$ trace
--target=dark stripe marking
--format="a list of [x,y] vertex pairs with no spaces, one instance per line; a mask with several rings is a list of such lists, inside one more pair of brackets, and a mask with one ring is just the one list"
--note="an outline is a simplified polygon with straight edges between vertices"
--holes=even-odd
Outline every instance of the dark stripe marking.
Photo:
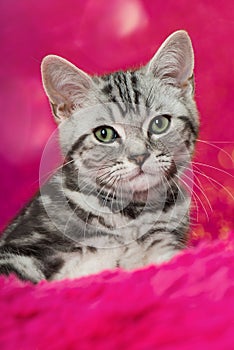
[[79,150],[81,146],[82,146],[84,141],[89,135],[90,134],[85,134],[81,136],[73,145],[71,149],[68,154],[68,157],[72,155],[75,151]]
[[[0,275],[10,276],[8,275],[13,274],[14,274],[20,279],[24,281],[29,280],[29,278],[24,276],[24,275],[15,268],[12,264],[8,263],[4,263],[4,265],[0,265]],[[34,282],[33,280],[32,282]]]
[[165,229],[163,228],[153,228],[147,232],[143,235],[137,239],[138,244],[139,243],[143,243],[149,239],[153,235],[159,233],[165,233]]
[[185,124],[186,127],[190,129],[194,136],[197,137],[198,133],[197,127],[194,125],[193,124],[189,117],[185,116],[179,116],[178,119],[182,120]]
[[113,88],[111,84],[110,83],[105,86],[104,87],[102,90],[102,92],[106,95],[110,95],[112,92]]

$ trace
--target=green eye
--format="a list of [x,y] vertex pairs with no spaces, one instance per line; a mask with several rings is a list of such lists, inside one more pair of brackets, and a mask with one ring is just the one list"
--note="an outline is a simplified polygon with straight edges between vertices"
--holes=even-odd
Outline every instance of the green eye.
[[161,134],[167,131],[170,125],[170,121],[171,117],[167,115],[161,115],[159,116],[158,116],[153,119],[152,120],[149,127],[149,133],[152,134]]
[[94,134],[97,140],[104,143],[111,143],[115,141],[115,140],[118,136],[117,132],[111,127],[107,126],[101,126],[94,130]]

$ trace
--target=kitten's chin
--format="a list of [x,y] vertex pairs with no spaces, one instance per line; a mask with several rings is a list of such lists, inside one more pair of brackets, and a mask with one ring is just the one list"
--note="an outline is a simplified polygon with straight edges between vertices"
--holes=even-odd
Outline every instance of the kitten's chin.
[[137,196],[143,194],[141,193],[149,192],[151,188],[155,187],[160,184],[161,180],[161,178],[158,173],[153,175],[151,174],[147,174],[140,170],[137,174],[127,179],[121,183],[123,189],[129,190]]
[[155,191],[158,186],[160,186],[161,180],[160,176],[156,174],[152,175],[150,174],[146,174],[140,170],[139,174],[132,177],[127,180],[122,181],[121,186],[122,195],[127,198],[131,198],[134,202],[142,203],[146,203],[150,200],[155,196]]

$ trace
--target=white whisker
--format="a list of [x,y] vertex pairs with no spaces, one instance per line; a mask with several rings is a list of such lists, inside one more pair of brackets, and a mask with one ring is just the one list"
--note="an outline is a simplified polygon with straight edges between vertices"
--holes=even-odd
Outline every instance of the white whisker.
[[[201,205],[206,215],[208,221],[209,221],[209,217],[206,209],[204,205],[199,197],[196,193],[197,192],[192,191],[193,195],[196,196],[196,197]],[[175,174],[176,177],[183,183],[184,183],[185,187],[186,186],[190,191],[191,189],[186,182],[177,175]]]
[[[206,200],[211,211],[212,213],[213,211],[213,209],[209,200],[207,196],[203,190],[201,186],[200,188],[194,181],[193,184],[193,185],[200,190]],[[183,172],[183,176],[187,177],[185,178],[191,179],[184,173]],[[192,172],[193,176],[197,177],[196,176],[196,175],[190,170]],[[187,170],[189,170],[188,168]]]
[[197,141],[211,146],[217,149],[227,155],[227,156],[233,163],[233,160],[229,153],[223,149],[219,147],[218,146],[211,143],[211,142],[199,139],[197,139]]
[[194,172],[195,172],[206,178],[212,182],[216,183],[218,185],[226,191],[230,196],[234,201],[234,197],[230,191],[224,186],[220,183],[209,176],[204,174],[205,173],[199,172],[201,171],[194,170]]
[[234,178],[234,176],[226,171],[222,169],[218,168],[214,166],[209,165],[204,163],[198,162],[193,161],[192,163],[196,165],[200,165],[206,167],[207,167],[220,172],[224,174],[233,178]]

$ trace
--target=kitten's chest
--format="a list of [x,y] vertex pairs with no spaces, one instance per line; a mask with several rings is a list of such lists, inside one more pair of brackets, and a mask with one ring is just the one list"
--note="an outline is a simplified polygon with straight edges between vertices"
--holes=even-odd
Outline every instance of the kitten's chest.
[[[118,268],[122,268],[127,270],[131,270],[155,263],[157,264],[170,259],[177,251],[168,244],[171,241],[166,239],[159,242],[159,243],[151,246],[150,244],[145,245],[141,242],[133,241],[127,244],[116,245],[115,247],[108,247],[108,242],[104,242],[104,240],[96,242],[99,248],[90,247],[90,246],[83,247],[82,252],[65,253],[61,256],[64,262],[62,267],[52,278],[52,280],[56,280],[66,278],[74,278],[88,275],[98,273],[104,270],[108,270]],[[105,243],[107,247],[104,247]],[[100,246],[102,244],[102,249]]]
[[134,269],[141,266],[145,265],[145,256],[144,252],[138,244],[135,242],[127,246],[122,246],[111,248],[92,248],[84,247],[81,253],[66,253],[62,256],[64,263],[62,267],[59,272],[55,274],[52,278],[54,280],[66,278],[74,278],[96,273],[97,273],[103,270],[116,269],[114,268]]

